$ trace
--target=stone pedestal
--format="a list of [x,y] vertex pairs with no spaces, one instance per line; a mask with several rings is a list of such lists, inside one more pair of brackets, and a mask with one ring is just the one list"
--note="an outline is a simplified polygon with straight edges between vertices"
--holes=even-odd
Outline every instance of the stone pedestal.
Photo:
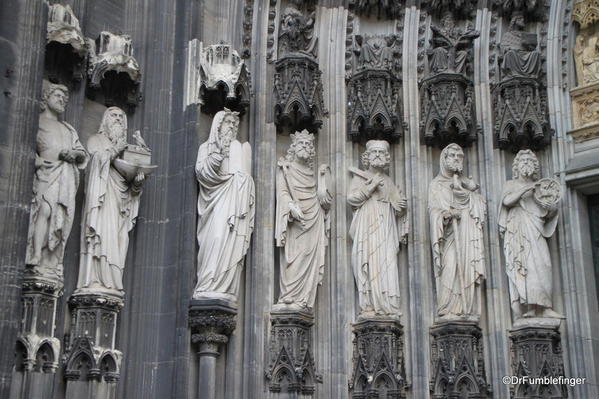
[[192,334],[192,342],[196,345],[198,353],[199,359],[198,393],[200,397],[207,399],[214,399],[216,396],[216,360],[220,353],[218,348],[222,345],[225,345],[236,326],[236,318],[237,310],[236,306],[228,301],[221,299],[199,299],[191,301],[189,311],[189,324]]
[[359,320],[353,327],[354,338],[353,345],[353,375],[350,383],[351,399],[368,399],[372,398],[401,399],[405,398],[405,378],[403,344],[403,329],[399,321],[394,319],[373,318]]
[[53,390],[54,376],[59,364],[60,346],[60,340],[54,337],[57,309],[57,301],[62,293],[62,283],[34,276],[26,276],[23,285],[22,302],[23,308],[22,323],[16,346],[16,362],[11,389],[11,398],[50,398]]
[[73,399],[82,398],[105,399],[114,398],[116,393],[116,383],[119,379],[122,354],[115,346],[118,313],[123,308],[123,299],[108,294],[94,293],[75,293],[69,300],[72,313],[72,320],[69,346],[65,351],[66,364],[64,374],[66,381],[66,399]]
[[[523,379],[510,387],[511,397],[515,399],[536,398],[547,398],[558,399],[567,398],[566,384],[551,384],[551,377],[565,377],[561,345],[561,337],[557,326],[535,325],[538,323],[519,323],[519,326],[509,331],[511,343],[512,365],[512,374]],[[550,377],[547,381],[533,381],[534,378]]]
[[322,381],[321,376],[317,374],[313,356],[312,327],[314,323],[314,317],[312,313],[305,311],[294,311],[281,309],[271,312],[271,321],[270,344],[269,350],[270,360],[266,377],[269,382],[269,390],[274,393],[289,394],[311,396],[315,390],[315,384]]
[[430,383],[431,398],[438,399],[456,399],[465,397],[482,399],[488,397],[489,389],[486,381],[482,337],[482,331],[476,321],[457,321],[438,322],[431,329],[432,340],[431,347],[431,372],[433,377]]

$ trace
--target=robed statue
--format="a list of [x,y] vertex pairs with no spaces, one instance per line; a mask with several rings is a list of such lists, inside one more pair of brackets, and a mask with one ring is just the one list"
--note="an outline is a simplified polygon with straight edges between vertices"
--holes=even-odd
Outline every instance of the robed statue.
[[26,264],[32,274],[62,283],[63,279],[63,261],[66,242],[71,232],[75,210],[75,199],[80,179],[79,170],[84,169],[88,161],[88,154],[79,141],[78,135],[73,127],[59,118],[64,112],[68,99],[68,90],[66,86],[43,81],[42,112],[39,119],[39,125],[36,141],[35,169],[26,256]]
[[451,11],[448,11],[443,17],[441,21],[441,26],[431,25],[433,35],[431,40],[432,48],[429,52],[430,57],[429,62],[431,72],[435,74],[445,72],[462,74],[467,72],[466,68],[470,49],[472,48],[473,42],[481,34],[473,29],[468,29],[464,31],[455,27],[455,22]]
[[330,228],[328,214],[332,198],[327,186],[330,173],[327,165],[321,165],[316,177],[313,163],[315,155],[314,135],[305,130],[291,135],[292,142],[285,157],[279,160],[276,179],[276,215],[275,238],[277,247],[280,247],[280,295],[275,309],[302,310],[311,310],[314,306],[318,286],[322,281],[325,264],[325,257]]
[[477,191],[479,186],[470,179],[462,175],[464,154],[460,145],[453,143],[443,149],[440,158],[440,171],[430,184],[428,205],[430,220],[430,230],[437,299],[437,314],[440,319],[459,319],[476,320],[480,317],[481,305],[481,286],[485,273],[485,264],[483,226],[486,215],[486,201]]
[[376,316],[398,318],[400,314],[400,297],[398,259],[400,243],[405,244],[408,232],[407,201],[401,190],[397,187],[386,172],[390,163],[390,147],[388,142],[381,140],[371,140],[366,143],[366,150],[362,156],[362,163],[365,170],[350,168],[350,172],[353,175],[347,199],[354,210],[354,214],[350,229],[352,244],[351,261],[358,293],[360,312],[359,317],[364,318]]
[[197,239],[199,247],[197,261],[197,282],[193,294],[194,299],[210,298],[215,299],[223,299],[235,305],[239,291],[241,273],[254,226],[255,204],[255,193],[254,182],[251,175],[251,149],[249,143],[241,144],[237,139],[239,124],[238,112],[233,112],[225,108],[214,116],[209,137],[199,148],[195,170],[199,187],[198,204]]
[[507,32],[503,35],[500,45],[502,56],[501,64],[502,80],[514,77],[522,77],[537,78],[540,71],[540,52],[537,48],[538,44],[538,39],[536,33],[529,33],[525,31],[524,16],[519,12],[515,12],[512,16]]
[[87,144],[91,157],[86,177],[85,201],[82,218],[82,226],[80,266],[76,293],[104,293],[120,296],[124,295],[123,276],[129,241],[129,233],[134,227],[138,214],[142,185],[149,171],[142,166],[120,159],[128,149],[127,138],[127,117],[124,111],[117,107],[109,107],[104,113],[98,132],[90,137]]
[[557,207],[561,198],[561,188],[559,182],[549,178],[539,179],[539,162],[535,154],[529,150],[520,150],[513,161],[512,180],[507,181],[502,194],[498,223],[502,239],[508,277],[512,311],[515,319],[531,317],[540,317],[557,318],[562,317],[553,310],[552,292],[553,269],[547,239],[553,235],[556,229],[558,218]]

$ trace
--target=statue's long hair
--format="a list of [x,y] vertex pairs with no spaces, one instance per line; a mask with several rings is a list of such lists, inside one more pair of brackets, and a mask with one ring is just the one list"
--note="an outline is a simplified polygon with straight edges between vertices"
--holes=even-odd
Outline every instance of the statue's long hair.
[[[98,133],[103,135],[110,139],[110,140],[114,145],[120,141],[126,141],[127,137],[127,118],[126,114],[123,110],[118,107],[110,107],[106,109],[103,115]],[[123,121],[123,134],[119,137],[114,137],[111,131],[108,126],[108,120],[110,112],[115,110],[119,110],[124,116]]]
[[386,171],[389,167],[391,159],[390,150],[390,146],[388,142],[384,140],[369,140],[366,144],[366,149],[361,156],[361,162],[364,168],[364,169],[368,169],[370,165],[369,157],[371,148],[377,145],[381,145],[386,148],[385,162],[386,166],[384,168]]
[[42,112],[46,110],[47,106],[47,102],[52,93],[57,90],[61,91],[65,94],[67,103],[68,102],[69,94],[68,88],[64,85],[51,83],[51,82],[44,80],[42,86],[42,96],[40,106]]
[[516,179],[520,177],[519,163],[522,158],[526,156],[531,156],[534,161],[534,170],[532,176],[532,180],[538,180],[540,173],[540,164],[537,157],[536,157],[535,153],[528,149],[526,150],[520,150],[517,154],[512,164],[512,179]]
[[295,133],[290,135],[292,141],[290,146],[285,157],[286,161],[291,162],[295,161],[296,157],[296,148],[297,140],[301,138],[308,139],[311,144],[308,149],[309,153],[309,159],[308,164],[310,168],[314,168],[314,160],[316,153],[314,142],[315,138],[313,134],[304,129],[303,131]]

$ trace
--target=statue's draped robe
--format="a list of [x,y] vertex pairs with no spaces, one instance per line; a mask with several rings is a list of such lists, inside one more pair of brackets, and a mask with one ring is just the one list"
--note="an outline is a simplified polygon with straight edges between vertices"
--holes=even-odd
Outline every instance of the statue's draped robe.
[[[400,241],[404,241],[408,231],[407,215],[404,209],[400,208],[398,202],[404,198],[389,176],[384,176],[383,187],[378,187],[369,199],[364,177],[356,174],[352,179],[348,196],[348,203],[356,210],[350,228],[350,236],[353,242],[352,249],[352,267],[359,294],[360,313],[372,312],[378,315],[400,315],[400,299],[398,257]],[[368,172],[361,172],[365,175],[375,176]]]
[[244,260],[249,244],[254,225],[255,205],[255,194],[254,181],[250,175],[241,171],[228,172],[228,158],[223,157],[215,144],[215,136],[219,133],[213,127],[209,141],[200,146],[195,169],[197,179],[199,183],[197,237],[199,247],[198,256],[197,284],[194,290],[194,298],[201,297],[204,293],[223,294],[227,299],[235,301],[239,290],[240,278]]
[[[327,215],[321,206],[317,196],[317,182],[312,168],[281,159],[278,166],[277,177],[277,195],[275,237],[277,246],[281,247],[280,288],[279,303],[291,303],[311,309],[314,305],[318,286],[322,280],[324,271],[326,247],[328,243]],[[303,224],[292,218],[289,205],[292,200],[296,202],[303,213],[305,219]]]
[[540,64],[540,52],[535,49],[528,49],[523,42],[530,34],[522,31],[515,30],[506,32],[501,41],[501,49],[503,53],[502,70],[503,74],[503,78],[514,77],[530,77],[535,78],[538,76]]
[[[84,162],[79,164],[70,163],[62,160],[50,161],[36,154],[35,165],[35,173],[33,183],[33,190],[26,256],[26,264],[35,266],[35,270],[43,276],[61,281],[63,280],[63,262],[65,246],[71,230],[76,206],[75,201],[76,194],[79,184],[79,169],[84,169],[87,163],[87,155]],[[40,123],[37,138],[37,146],[38,154],[52,148],[69,149],[79,151],[83,154],[88,155],[81,144],[74,128],[65,122],[61,122],[69,133],[61,137],[62,142],[57,142],[57,136],[46,130],[43,123]],[[33,235],[42,203],[46,203],[50,210],[50,214],[46,236],[46,242],[42,250],[42,256],[38,262],[34,261]]]
[[[480,194],[466,190],[463,196],[455,195],[451,187],[453,179],[441,173],[434,178],[429,187],[429,209],[431,237],[439,316],[480,316],[480,285],[484,276],[485,267],[484,250],[483,225],[486,213],[486,206],[483,198]],[[444,223],[443,211],[449,211],[452,207],[460,212],[460,218]]]
[[552,236],[556,229],[558,218],[558,212],[550,213],[538,204],[532,195],[526,195],[514,206],[508,207],[503,204],[505,197],[523,188],[527,183],[517,180],[512,180],[507,182],[502,195],[502,200],[499,215],[499,223],[500,231],[504,237],[504,251],[506,263],[506,271],[508,275],[511,301],[527,305],[537,305],[552,309],[552,269],[549,249],[546,239]]
[[104,134],[97,134],[89,138],[88,149],[91,155],[90,167],[86,177],[86,188],[85,203],[83,212],[80,266],[78,282],[77,286],[78,290],[107,290],[118,294],[123,292],[123,274],[129,241],[129,233],[133,228],[138,214],[140,194],[112,165],[111,156],[113,145]]

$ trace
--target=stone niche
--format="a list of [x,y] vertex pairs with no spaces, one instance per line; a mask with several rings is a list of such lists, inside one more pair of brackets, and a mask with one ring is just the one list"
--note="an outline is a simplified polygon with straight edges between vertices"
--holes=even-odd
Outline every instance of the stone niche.
[[117,35],[103,30],[96,41],[88,41],[90,49],[88,72],[88,97],[103,103],[108,107],[115,106],[131,112],[141,102],[141,95],[139,87],[141,80],[141,71],[138,63],[133,54],[132,38],[127,35]]
[[573,130],[569,132],[577,145],[595,139],[599,138],[599,23],[599,5],[598,1],[584,0],[577,2],[574,6],[573,19],[579,26],[574,51],[574,55],[576,66],[577,86],[570,91],[573,110]]
[[[494,117],[495,146],[515,153],[522,149],[540,150],[550,145],[553,132],[548,121],[546,80],[545,71],[546,45],[544,12],[540,14],[531,9],[537,2],[529,1],[520,2],[517,7],[512,1],[496,1],[496,7],[502,18],[505,28],[498,43],[496,56],[491,57],[497,60],[496,69],[500,78],[492,86]],[[537,7],[542,9],[547,6],[543,3]],[[536,29],[540,24],[542,28],[539,34]]]
[[347,129],[350,140],[357,142],[365,142],[371,139],[384,139],[390,142],[396,142],[404,135],[405,125],[403,121],[401,67],[401,48],[398,35],[353,35],[351,53],[346,66],[347,74]]
[[469,24],[462,28],[456,26],[455,17],[461,15],[460,9],[452,10],[438,1],[441,12],[439,19],[435,16],[430,26],[431,34],[427,50],[426,74],[420,83],[421,113],[422,117],[420,127],[422,139],[427,145],[442,148],[452,142],[467,147],[475,141],[481,129],[476,122],[473,81],[473,57],[472,50],[474,40],[479,37],[479,32],[473,29]]
[[69,85],[80,82],[84,78],[85,70],[85,62],[88,51],[88,46],[82,32],[77,18],[69,5],[54,4],[49,7],[47,30],[47,42],[45,52],[45,70],[47,79],[52,82]]

